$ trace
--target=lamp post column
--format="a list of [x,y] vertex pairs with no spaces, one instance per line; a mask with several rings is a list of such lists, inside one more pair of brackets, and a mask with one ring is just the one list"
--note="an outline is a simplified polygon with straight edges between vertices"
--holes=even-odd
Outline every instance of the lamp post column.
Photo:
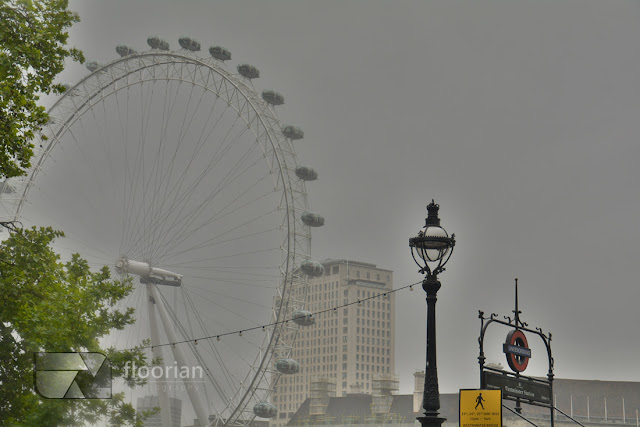
[[426,293],[427,311],[427,334],[426,357],[425,380],[422,406],[424,410],[424,416],[418,418],[423,427],[439,427],[447,419],[438,417],[440,407],[439,390],[437,371],[436,329],[436,311],[437,291],[440,289],[441,285],[436,276],[428,275],[423,282],[423,288]]

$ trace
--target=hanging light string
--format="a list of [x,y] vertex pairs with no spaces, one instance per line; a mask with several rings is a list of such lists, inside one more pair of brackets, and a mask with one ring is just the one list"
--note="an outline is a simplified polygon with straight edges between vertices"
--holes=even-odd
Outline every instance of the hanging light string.
[[[157,347],[173,346],[180,344],[193,343],[197,345],[199,341],[203,341],[213,339],[219,341],[222,337],[234,335],[242,336],[242,334],[248,332],[256,330],[266,330],[266,328],[274,327],[282,324],[286,324],[295,319],[285,319],[283,320],[274,322],[245,329],[189,339],[174,342],[136,347],[138,349],[153,349]],[[385,297],[391,294],[408,288],[413,292],[413,287],[422,283],[422,281],[420,281],[365,298],[360,298],[354,301],[338,306],[314,312],[308,315],[309,318],[330,312],[335,312],[339,309],[347,307],[356,304],[360,305],[364,302],[381,297]],[[135,349],[133,348],[120,351],[133,350]]]

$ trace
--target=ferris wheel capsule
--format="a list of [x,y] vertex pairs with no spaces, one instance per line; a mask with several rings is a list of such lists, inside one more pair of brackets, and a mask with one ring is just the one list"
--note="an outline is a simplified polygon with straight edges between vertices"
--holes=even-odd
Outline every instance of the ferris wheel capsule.
[[304,181],[312,181],[317,179],[318,178],[318,174],[313,168],[306,166],[300,166],[296,168],[295,172],[296,176]]
[[286,125],[282,130],[283,135],[288,138],[292,140],[298,140],[303,138],[304,136],[304,132],[299,128],[295,126],[291,125]]
[[263,418],[274,418],[277,414],[277,407],[269,402],[259,402],[254,406],[253,411],[256,416]]
[[284,98],[280,93],[270,90],[264,90],[262,93],[262,98],[268,103],[272,105],[280,105],[284,104]]
[[231,55],[230,51],[222,47],[218,46],[212,46],[209,48],[209,52],[212,57],[221,61],[226,61],[231,59]]
[[303,272],[309,276],[316,277],[322,276],[324,272],[324,268],[322,264],[316,261],[306,260],[301,263],[300,267]]
[[238,73],[244,77],[250,80],[252,79],[259,78],[260,74],[259,70],[255,67],[251,65],[247,64],[241,64],[237,66]]
[[169,49],[169,43],[162,39],[157,36],[151,36],[147,38],[147,43],[152,49],[156,49],[166,51],[170,50]]
[[88,70],[92,72],[96,71],[98,69],[103,65],[98,62],[99,61],[87,61],[85,65]]
[[132,48],[128,46],[124,45],[119,45],[117,46],[116,47],[116,52],[122,57],[134,54],[137,52]]
[[325,222],[324,217],[319,214],[312,212],[307,212],[309,211],[305,212],[301,215],[301,217],[302,221],[307,225],[313,227],[318,227],[323,226]]
[[297,310],[293,312],[291,317],[294,322],[295,323],[300,326],[311,326],[315,324],[315,318],[311,312],[306,310]]
[[283,359],[279,359],[276,363],[276,369],[280,372],[284,374],[295,374],[299,372],[300,368],[300,364],[296,360],[289,358],[285,358]]
[[200,50],[200,43],[196,40],[190,37],[184,36],[179,38],[179,45],[184,49],[188,50],[192,52],[195,52]]

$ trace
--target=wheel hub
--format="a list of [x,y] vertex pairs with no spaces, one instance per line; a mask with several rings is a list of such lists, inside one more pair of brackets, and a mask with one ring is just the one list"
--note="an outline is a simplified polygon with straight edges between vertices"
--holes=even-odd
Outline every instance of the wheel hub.
[[182,282],[182,275],[166,270],[154,267],[152,267],[149,263],[132,260],[124,257],[117,261],[115,266],[117,271],[123,274],[131,274],[138,275],[142,283],[151,283],[160,285],[177,286],[181,286]]

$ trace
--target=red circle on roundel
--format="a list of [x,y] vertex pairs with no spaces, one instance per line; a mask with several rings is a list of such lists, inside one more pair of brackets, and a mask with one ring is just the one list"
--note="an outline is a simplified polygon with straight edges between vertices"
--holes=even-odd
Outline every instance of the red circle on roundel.
[[[506,355],[508,364],[513,371],[519,372],[523,372],[526,368],[528,364],[529,357],[517,355],[512,353],[507,353]],[[506,340],[506,343],[512,345],[520,347],[528,348],[528,344],[525,334],[520,330],[513,330],[508,333]]]

